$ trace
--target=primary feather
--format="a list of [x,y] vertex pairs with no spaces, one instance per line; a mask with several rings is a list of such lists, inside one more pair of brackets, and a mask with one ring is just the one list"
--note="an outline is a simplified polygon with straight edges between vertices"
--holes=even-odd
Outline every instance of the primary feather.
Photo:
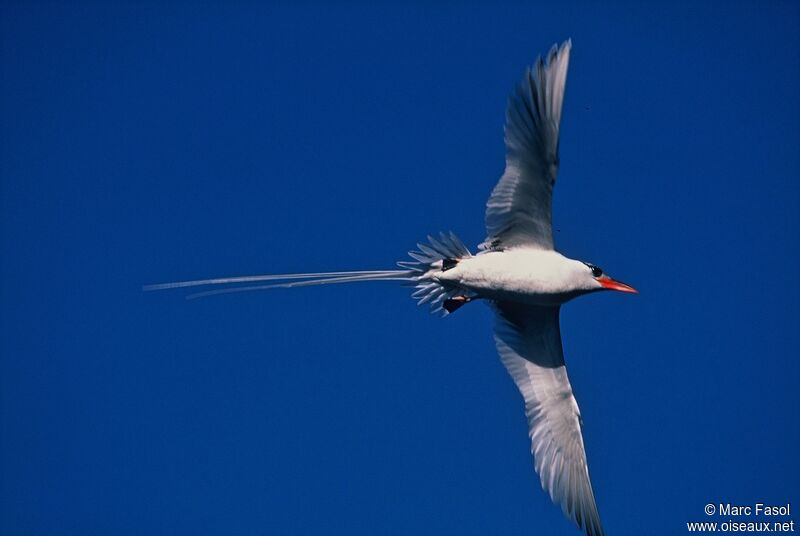
[[534,66],[528,70],[507,104],[505,132],[506,169],[487,202],[485,218],[487,236],[480,249],[504,249],[521,246],[554,249],[551,218],[552,206],[552,193],[559,167],[558,149],[561,114],[572,41],[567,40],[559,47],[554,45],[545,59],[538,58]]

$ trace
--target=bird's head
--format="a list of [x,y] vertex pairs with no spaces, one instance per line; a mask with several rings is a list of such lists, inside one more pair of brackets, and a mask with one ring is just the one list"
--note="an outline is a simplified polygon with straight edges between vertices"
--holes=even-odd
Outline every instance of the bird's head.
[[584,277],[592,290],[612,290],[629,293],[639,293],[636,289],[628,285],[614,279],[605,274],[601,268],[593,264],[586,262],[582,262],[585,266]]

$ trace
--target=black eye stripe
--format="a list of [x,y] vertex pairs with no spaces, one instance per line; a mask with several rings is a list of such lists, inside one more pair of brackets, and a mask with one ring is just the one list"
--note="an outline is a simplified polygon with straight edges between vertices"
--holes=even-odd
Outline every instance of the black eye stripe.
[[601,277],[603,274],[603,270],[599,267],[589,263],[584,263],[585,265],[591,269],[593,277]]

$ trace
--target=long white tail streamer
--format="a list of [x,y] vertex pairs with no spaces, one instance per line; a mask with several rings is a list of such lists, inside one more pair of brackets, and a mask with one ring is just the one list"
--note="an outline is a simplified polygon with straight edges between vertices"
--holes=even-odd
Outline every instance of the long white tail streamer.
[[399,262],[400,270],[345,271],[286,274],[272,274],[216,278],[145,285],[143,291],[151,291],[204,286],[275,281],[275,283],[260,285],[249,285],[203,291],[188,295],[186,299],[191,299],[215,295],[273,289],[372,281],[398,281],[409,283],[416,288],[412,296],[420,305],[430,302],[431,312],[447,314],[442,306],[444,301],[462,293],[458,288],[445,288],[435,276],[446,268],[444,260],[457,261],[472,255],[457,236],[453,232],[446,234],[442,233],[437,237],[428,236],[429,244],[417,244],[419,251],[408,252],[413,260]]
[[280,288],[292,288],[318,285],[347,283],[369,281],[412,281],[411,272],[405,271],[394,271],[380,274],[373,274],[354,276],[324,278],[273,284],[244,286],[231,288],[210,290],[191,294],[187,296],[187,299],[192,299],[216,295],[240,292],[256,291]]
[[275,274],[231,277],[208,279],[186,281],[147,285],[143,286],[143,291],[150,291],[199,286],[266,281],[320,278],[373,274],[384,274],[397,271],[391,270],[384,270],[380,271],[352,271],[284,274]]

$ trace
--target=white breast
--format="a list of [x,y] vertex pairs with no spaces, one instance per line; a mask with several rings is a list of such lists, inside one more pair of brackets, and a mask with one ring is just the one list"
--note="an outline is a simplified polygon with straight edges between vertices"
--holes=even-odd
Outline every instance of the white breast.
[[582,284],[580,276],[586,267],[581,263],[567,258],[553,250],[516,249],[487,253],[463,260],[453,268],[438,276],[441,281],[454,284],[477,293],[483,297],[491,299],[520,301],[550,305],[562,303],[580,293]]

